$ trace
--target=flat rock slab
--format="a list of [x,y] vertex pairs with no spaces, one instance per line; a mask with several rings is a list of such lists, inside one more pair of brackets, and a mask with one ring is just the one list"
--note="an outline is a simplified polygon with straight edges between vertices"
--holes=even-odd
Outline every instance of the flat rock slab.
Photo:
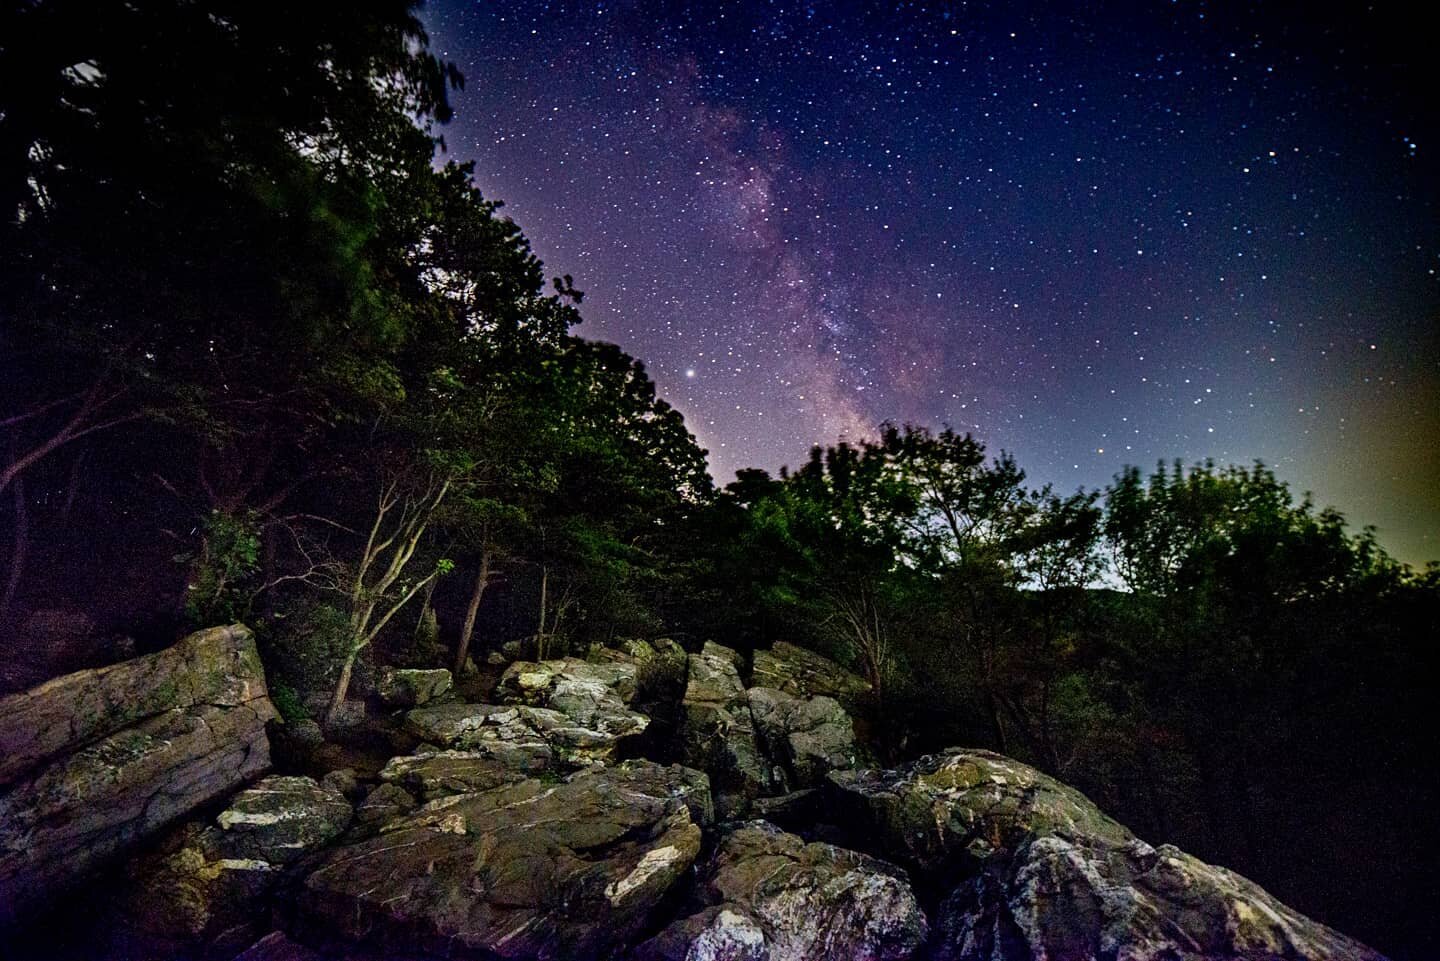
[[688,871],[700,849],[701,830],[692,813],[703,775],[638,761],[579,774],[559,784],[533,779],[487,791],[444,798],[391,822],[380,836],[335,850],[304,880],[295,922],[318,936],[337,936],[372,951],[428,951],[447,957],[564,959],[605,957],[650,925],[665,894]]
[[427,802],[452,795],[481,792],[543,774],[552,769],[548,755],[507,754],[484,750],[472,751],[455,751],[451,750],[392,758],[380,772],[381,781],[398,786]]
[[160,652],[109,666],[67,674],[33,688],[0,698],[0,785],[12,783],[28,769],[149,718],[171,710],[200,706],[239,707],[267,697],[265,678],[251,633],[242,624],[199,631]]
[[857,959],[904,961],[927,939],[928,923],[902,871],[886,862],[833,845],[806,842],[765,822],[746,823],[724,835],[701,871],[696,897],[707,904],[697,912],[673,924],[636,950],[636,961],[694,961],[698,959],[761,961],[851,961]]

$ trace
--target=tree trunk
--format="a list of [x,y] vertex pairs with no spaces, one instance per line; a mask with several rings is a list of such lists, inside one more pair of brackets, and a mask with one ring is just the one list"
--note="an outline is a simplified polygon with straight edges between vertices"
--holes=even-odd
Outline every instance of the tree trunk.
[[352,648],[342,664],[342,668],[326,712],[325,725],[327,729],[333,726],[338,719],[345,700],[351,680],[354,664],[360,649]]
[[3,593],[0,597],[0,623],[4,623],[10,612],[21,582],[28,552],[29,537],[28,524],[28,506],[24,489],[23,477],[17,477],[14,482],[14,505],[15,517],[14,540],[9,572]]
[[487,587],[490,574],[491,552],[487,550],[482,551],[479,573],[476,578],[458,641],[452,674],[458,679],[463,672],[483,595]]
[[544,660],[546,652],[545,630],[548,584],[548,566],[542,566],[542,575],[539,606],[539,617],[536,637],[537,655],[537,660]]
[[425,628],[425,622],[427,613],[432,607],[431,603],[436,584],[433,579],[424,590],[424,594],[421,605],[421,613],[417,619],[416,626],[412,635],[412,639],[418,639]]

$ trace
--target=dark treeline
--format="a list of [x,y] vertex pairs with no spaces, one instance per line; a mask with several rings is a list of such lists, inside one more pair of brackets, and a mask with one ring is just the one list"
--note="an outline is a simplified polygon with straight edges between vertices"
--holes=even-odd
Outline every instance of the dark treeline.
[[887,425],[870,441],[818,449],[794,472],[747,471],[717,492],[695,440],[634,357],[575,335],[582,295],[567,277],[549,281],[518,228],[436,149],[459,73],[429,53],[410,1],[302,4],[169,0],[133,4],[48,1],[5,5],[0,19],[0,557],[0,671],[7,689],[170,640],[189,627],[243,619],[257,630],[282,712],[326,717],[377,661],[452,668],[462,675],[506,643],[539,657],[571,653],[611,637],[670,635],[692,648],[711,638],[744,650],[785,638],[840,658],[874,683],[871,735],[892,759],[955,743],[993,747],[1071,781],[1138,832],[1248,873],[1297,906],[1393,951],[1422,951],[1432,935],[1434,808],[1430,654],[1440,609],[1440,572],[1407,569],[1337,514],[1298,499],[1264,467],[1163,466],[1150,477],[1128,469],[1106,491],[1065,494],[1031,485],[1018,465],[966,435]]

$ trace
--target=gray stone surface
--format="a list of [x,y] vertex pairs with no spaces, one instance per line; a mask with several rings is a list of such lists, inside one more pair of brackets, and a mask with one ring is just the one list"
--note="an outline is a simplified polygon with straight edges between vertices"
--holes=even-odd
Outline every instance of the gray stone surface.
[[944,872],[980,864],[996,854],[1005,854],[1034,837],[1052,835],[1092,838],[1116,844],[1129,843],[1131,832],[1102,813],[1079,792],[1023,764],[989,751],[952,749],[892,770],[834,771],[828,775],[827,792],[839,821],[858,835],[868,835],[886,855],[926,872]]
[[733,650],[708,642],[701,653],[689,655],[689,680],[681,707],[677,752],[682,763],[707,771],[724,817],[741,813],[752,799],[775,791],[772,772],[758,745],[750,704],[739,675],[739,657]]
[[[270,766],[265,724],[276,715],[266,693],[264,677],[250,632],[239,626],[201,632],[158,654],[127,663],[56,679],[37,689],[7,698],[0,710],[0,742],[10,751],[8,772],[26,772],[0,789],[0,923],[15,918],[188,812],[225,795]],[[56,725],[60,731],[19,731],[30,725]]]
[[1035,958],[1113,958],[1119,961],[1218,961],[1222,959],[1310,961],[1379,961],[1380,955],[1284,906],[1247,879],[1168,847],[1152,848],[1099,810],[1079,792],[1019,762],[986,751],[951,749],[893,771],[832,772],[828,777],[830,798],[846,829],[923,872],[939,887],[954,886],[935,919],[936,936],[931,948],[935,961],[1030,961]]
[[192,821],[171,832],[154,850],[131,861],[119,893],[111,953],[128,958],[171,957],[227,961],[268,927],[268,898],[277,886],[285,866],[335,840],[351,821],[351,808],[342,795],[307,778],[271,776],[233,797],[217,818],[208,823]]
[[1284,959],[1288,961],[1384,961],[1380,954],[1283,905],[1254,883],[1223,868],[1210,865],[1169,846],[1153,848],[1138,839],[1118,846],[1091,839],[1050,835],[1028,842],[998,871],[984,873],[959,888],[941,907],[935,923],[939,934],[933,961],[1030,961],[1034,958],[1116,958],[1125,961],[1215,961],[1219,959]]
[[426,802],[452,795],[484,791],[546,773],[554,768],[549,756],[483,750],[461,751],[450,750],[392,758],[379,773],[382,781],[393,783]]
[[799,697],[826,696],[836,699],[852,717],[861,715],[866,707],[872,688],[868,681],[820,654],[784,641],[776,641],[769,650],[758,650],[754,653],[751,681],[752,686],[774,688]]
[[851,720],[837,701],[827,696],[797,697],[772,688],[752,687],[746,693],[760,744],[778,771],[777,781],[786,791],[820,785],[829,771],[854,768],[859,758]]
[[446,957],[598,958],[607,956],[653,922],[663,898],[690,867],[700,848],[701,831],[692,814],[695,773],[639,761],[581,773],[559,784],[532,779],[483,792],[443,798],[389,824],[380,836],[332,851],[304,881],[296,921],[319,937],[338,938],[376,952],[425,950]]
[[267,697],[265,679],[250,631],[241,624],[198,631],[160,652],[105,667],[80,671],[51,679],[38,686],[0,698],[0,785],[12,783],[29,769],[127,727],[170,710],[203,706],[238,707]]
[[387,707],[405,708],[425,705],[441,697],[450,691],[452,684],[451,672],[446,669],[420,669],[387,667],[380,670],[376,682],[376,694]]
[[555,710],[517,705],[482,705],[457,703],[416,709],[406,715],[404,724],[406,731],[425,743],[456,750],[489,752],[509,767],[528,770],[532,764],[544,764],[567,769],[610,760],[614,755],[619,737],[615,731],[580,725],[573,718]]
[[635,951],[637,961],[694,961],[698,959],[746,959],[750,961],[853,961],[859,959],[899,961],[909,958],[927,937],[927,922],[902,870],[877,859],[832,845],[806,842],[761,820],[727,831],[701,870],[696,896],[705,906],[669,927]]

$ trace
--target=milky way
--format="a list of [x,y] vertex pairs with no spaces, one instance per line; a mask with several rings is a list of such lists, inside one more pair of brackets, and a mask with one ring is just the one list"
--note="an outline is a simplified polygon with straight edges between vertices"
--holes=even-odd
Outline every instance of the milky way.
[[1440,232],[1434,119],[1424,100],[1417,27],[1358,7],[1256,12],[1236,4],[1096,4],[1107,12],[1057,13],[1058,5],[432,2],[424,12],[434,47],[468,75],[445,135],[452,158],[476,161],[476,180],[525,230],[552,273],[570,273],[585,294],[583,335],[616,342],[646,362],[662,393],[684,412],[722,483],[739,467],[797,464],[812,444],[868,434],[883,420],[954,426],[1015,454],[1035,482],[1102,487],[1125,463],[1150,468],[1160,459],[1267,462],[1285,479],[1381,530],[1382,543],[1411,563],[1440,556]]

